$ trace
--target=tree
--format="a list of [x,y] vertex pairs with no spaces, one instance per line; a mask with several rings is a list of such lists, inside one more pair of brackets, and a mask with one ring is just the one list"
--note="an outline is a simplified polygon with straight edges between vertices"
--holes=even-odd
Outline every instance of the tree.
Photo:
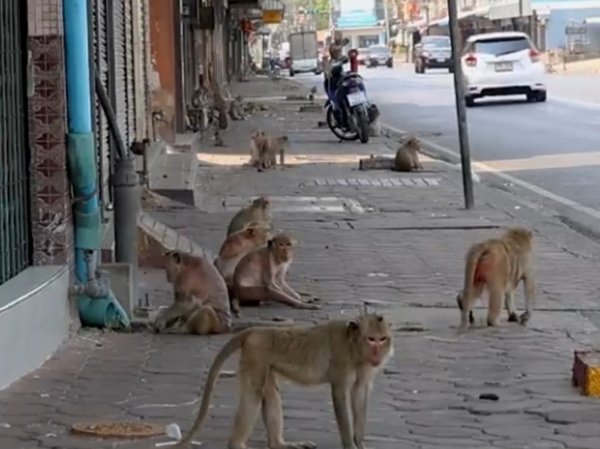
[[307,14],[312,16],[317,30],[320,30],[329,28],[331,10],[330,0],[298,0],[296,4],[300,8],[304,8]]

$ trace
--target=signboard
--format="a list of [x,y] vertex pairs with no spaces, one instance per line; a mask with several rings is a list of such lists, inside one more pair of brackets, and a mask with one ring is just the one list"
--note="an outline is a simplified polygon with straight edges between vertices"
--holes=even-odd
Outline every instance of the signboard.
[[377,18],[375,12],[375,0],[340,0],[340,12],[335,24],[335,27],[339,29],[350,28],[360,28],[377,26]]
[[281,10],[263,10],[262,17],[263,23],[268,24],[277,24],[282,22],[283,18],[283,10],[279,9]]

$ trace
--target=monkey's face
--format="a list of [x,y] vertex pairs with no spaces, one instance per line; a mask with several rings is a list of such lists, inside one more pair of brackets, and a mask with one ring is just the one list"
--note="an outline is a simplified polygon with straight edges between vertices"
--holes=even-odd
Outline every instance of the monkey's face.
[[348,329],[358,346],[360,360],[374,367],[378,367],[384,364],[393,354],[393,336],[388,322],[382,315],[376,314],[367,314],[359,316],[359,318],[348,323]]
[[291,259],[293,255],[293,248],[297,245],[297,241],[293,239],[285,233],[278,234],[269,241],[272,249],[277,254],[279,258],[286,261]]
[[173,250],[174,251],[169,251],[164,254],[164,266],[166,271],[167,281],[173,283],[177,278],[181,270],[182,265],[183,261],[183,256],[179,251]]

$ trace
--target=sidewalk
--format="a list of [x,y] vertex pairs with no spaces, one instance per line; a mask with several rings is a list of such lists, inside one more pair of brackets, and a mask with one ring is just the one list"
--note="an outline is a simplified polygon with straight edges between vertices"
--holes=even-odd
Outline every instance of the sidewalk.
[[[368,154],[393,154],[396,144],[381,136],[367,145],[337,142],[328,129],[316,127],[323,112],[298,112],[299,102],[269,102],[269,110],[255,115],[250,121],[236,122],[223,135],[227,148],[204,147],[199,154],[200,166],[196,175],[195,207],[182,205],[157,207],[147,213],[214,253],[218,250],[229,218],[242,202],[261,193],[272,196],[274,228],[293,232],[300,244],[290,272],[290,284],[299,290],[311,292],[322,299],[323,310],[304,311],[275,306],[243,309],[244,318],[285,316],[299,323],[357,314],[366,300],[372,310],[382,310],[395,323],[396,355],[375,383],[370,402],[367,445],[374,449],[524,449],[596,449],[600,447],[600,401],[580,396],[569,384],[574,349],[583,349],[597,342],[600,319],[598,276],[599,246],[497,189],[475,184],[477,210],[464,212],[459,173],[436,161],[424,160],[425,173],[401,174],[384,171],[357,171],[358,159]],[[161,424],[178,423],[184,431],[190,426],[207,368],[226,337],[194,337],[104,333],[86,330],[69,342],[39,370],[0,393],[0,449],[59,448],[149,448],[166,437],[134,442],[102,441],[72,436],[68,430],[74,422],[105,419],[142,419]],[[464,252],[473,241],[495,235],[503,225],[525,224],[536,230],[538,298],[533,318],[527,329],[504,322],[497,329],[477,329],[459,338],[454,334],[459,318],[454,299],[462,284]],[[287,439],[310,439],[323,448],[340,448],[327,388],[302,389],[285,383],[283,391]],[[248,159],[248,135],[254,127],[288,135],[292,144],[286,167],[263,173],[238,165]],[[235,379],[219,379],[209,419],[198,439],[206,448],[225,448],[235,409]],[[170,289],[162,272],[148,269],[142,273],[142,290],[148,293],[153,304],[169,302]],[[288,95],[263,81],[236,86],[249,97]],[[250,447],[265,447],[265,436],[259,419]],[[497,393],[497,402],[478,399],[481,393]],[[520,290],[516,302],[523,307]],[[236,369],[231,361],[225,369]]]

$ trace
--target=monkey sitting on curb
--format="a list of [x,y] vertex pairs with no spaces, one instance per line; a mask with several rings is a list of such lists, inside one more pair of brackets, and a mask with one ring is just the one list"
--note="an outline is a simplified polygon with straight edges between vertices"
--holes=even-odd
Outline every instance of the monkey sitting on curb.
[[244,449],[255,424],[256,417],[262,405],[262,414],[267,434],[269,449],[313,449],[317,446],[310,441],[296,442],[285,441],[283,435],[283,413],[278,379],[283,378],[304,386],[329,384],[338,429],[343,449],[364,449],[368,395],[375,376],[394,354],[393,335],[386,319],[379,314],[364,314],[352,320],[336,320],[309,327],[267,328],[248,329],[235,335],[225,344],[212,363],[204,387],[200,409],[190,430],[174,448],[189,449],[195,434],[199,432],[208,413],[211,397],[222,365],[235,351],[240,350],[238,374],[240,385],[239,403],[228,445],[228,449]]
[[[472,245],[466,254],[464,284],[463,291],[457,296],[456,300],[461,313],[461,321],[458,331],[463,333],[474,321],[472,307],[476,300],[481,297],[484,289],[488,290],[489,297],[487,322],[488,326],[496,326],[502,308],[503,302],[507,310],[509,322],[519,322],[524,326],[532,316],[535,291],[535,277],[533,263],[533,233],[525,228],[515,227],[507,229],[500,238],[491,239]],[[514,292],[520,281],[523,281],[526,304],[526,310],[519,317],[514,307]]]
[[419,160],[420,143],[418,139],[414,137],[412,137],[402,145],[397,151],[392,169],[395,171],[404,172],[409,172],[418,169],[423,169],[423,167]]
[[244,229],[248,223],[253,222],[251,221],[264,223],[270,225],[271,221],[270,204],[270,199],[266,196],[260,196],[252,201],[252,203],[238,211],[231,220],[228,226],[227,232],[227,236]]
[[254,305],[259,304],[263,301],[277,302],[300,309],[320,309],[318,305],[304,302],[299,293],[295,292],[285,281],[285,277],[293,259],[293,247],[297,242],[284,233],[280,233],[268,241],[267,245],[250,251],[240,260],[235,269],[233,279],[232,294],[242,305],[245,303]]
[[266,245],[270,237],[270,224],[264,223],[254,221],[247,224],[245,228],[228,236],[221,246],[218,257],[214,261],[215,266],[221,274],[227,285],[230,292],[231,307],[232,311],[236,317],[240,317],[239,301],[232,295],[231,290],[235,268],[243,256],[253,249]]
[[190,333],[203,335],[228,333],[231,329],[231,314],[228,290],[224,280],[213,264],[209,263],[202,258],[176,250],[164,253],[165,268],[168,280],[174,287],[174,303],[158,316],[155,322],[155,330],[160,333]]

